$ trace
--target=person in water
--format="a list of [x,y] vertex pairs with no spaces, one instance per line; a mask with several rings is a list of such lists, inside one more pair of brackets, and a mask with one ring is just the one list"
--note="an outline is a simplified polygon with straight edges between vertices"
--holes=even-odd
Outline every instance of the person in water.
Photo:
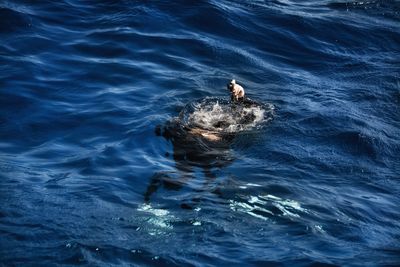
[[[228,90],[231,92],[231,100],[235,102],[247,103],[248,104],[254,104],[249,100],[245,99],[245,93],[244,89],[241,85],[237,84],[235,79],[232,79],[227,85]],[[207,140],[213,142],[217,142],[222,141],[222,137],[221,133],[204,129],[199,128],[195,127],[197,128],[191,128],[188,132],[193,135],[197,136],[201,136]]]
[[239,100],[243,101],[244,99],[245,92],[243,88],[243,87],[236,83],[235,79],[234,79],[229,83],[227,85],[228,90],[230,90],[231,94],[231,100],[234,101],[239,101]]

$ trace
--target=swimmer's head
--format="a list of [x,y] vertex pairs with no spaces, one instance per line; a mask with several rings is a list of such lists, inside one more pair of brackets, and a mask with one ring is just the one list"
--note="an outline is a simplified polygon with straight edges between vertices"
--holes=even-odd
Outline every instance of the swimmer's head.
[[230,83],[227,84],[227,87],[230,92],[232,92],[236,83],[235,79],[232,79]]

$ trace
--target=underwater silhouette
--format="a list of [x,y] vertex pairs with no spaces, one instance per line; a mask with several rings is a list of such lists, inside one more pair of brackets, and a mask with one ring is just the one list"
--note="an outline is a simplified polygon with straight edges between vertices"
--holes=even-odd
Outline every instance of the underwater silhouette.
[[[216,170],[220,169],[227,166],[233,162],[235,158],[232,152],[231,147],[237,134],[243,131],[247,131],[257,128],[264,122],[272,119],[273,113],[273,106],[264,106],[248,98],[240,102],[235,102],[217,98],[206,98],[187,104],[176,119],[174,118],[162,125],[157,126],[155,132],[157,136],[161,136],[172,144],[172,154],[178,174],[178,178],[173,178],[166,172],[159,172],[154,174],[151,179],[144,196],[145,202],[149,202],[152,195],[161,187],[170,190],[180,190],[190,179],[194,177],[194,172],[196,168],[200,168],[205,177],[205,181],[201,189],[196,190],[199,192],[210,190],[214,193],[219,192],[210,186],[216,178]],[[185,208],[190,208],[188,204],[180,205]]]

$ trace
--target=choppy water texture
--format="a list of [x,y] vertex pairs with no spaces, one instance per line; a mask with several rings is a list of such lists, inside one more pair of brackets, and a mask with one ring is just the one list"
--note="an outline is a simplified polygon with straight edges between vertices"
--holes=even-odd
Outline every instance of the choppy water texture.
[[[26,265],[75,264],[90,265],[247,266],[332,264],[337,265],[399,265],[400,256],[400,1],[374,1],[350,2],[335,0],[283,1],[213,1],[14,1],[0,0],[0,262],[5,265]],[[234,77],[256,104],[237,106],[230,103],[226,84]]]

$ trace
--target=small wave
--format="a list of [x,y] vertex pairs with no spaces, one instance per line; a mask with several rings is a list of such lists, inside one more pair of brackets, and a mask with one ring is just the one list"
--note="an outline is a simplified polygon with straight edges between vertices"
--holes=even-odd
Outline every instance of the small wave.
[[171,223],[171,221],[175,220],[175,216],[171,215],[169,211],[164,209],[154,208],[150,205],[148,204],[144,204],[139,207],[138,207],[137,211],[146,213],[147,221],[150,225],[147,230],[150,235],[159,235],[164,233],[164,230],[169,230],[173,229],[173,227]]
[[0,3],[0,15],[2,19],[0,26],[0,34],[10,33],[14,33],[20,31],[27,30],[32,25],[32,21],[31,17],[22,10],[17,9],[17,7],[12,6],[8,6]]
[[230,208],[235,211],[243,212],[257,218],[264,220],[268,220],[268,218],[275,216],[285,216],[293,218],[297,218],[300,217],[301,213],[309,213],[305,208],[301,207],[300,203],[294,200],[287,199],[283,199],[273,195],[267,195],[253,196],[249,196],[246,201],[240,201],[230,200]]

